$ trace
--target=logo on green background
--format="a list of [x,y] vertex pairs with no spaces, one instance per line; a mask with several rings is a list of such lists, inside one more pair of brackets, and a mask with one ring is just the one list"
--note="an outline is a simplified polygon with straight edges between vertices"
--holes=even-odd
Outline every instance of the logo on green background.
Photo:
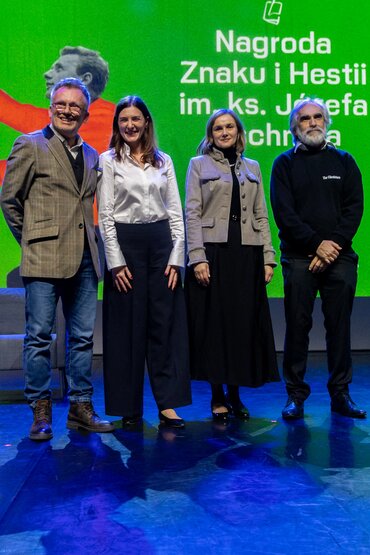
[[264,11],[263,20],[270,24],[277,25],[280,23],[280,18],[282,11],[283,6],[282,2],[277,1],[273,0],[268,0],[265,5]]

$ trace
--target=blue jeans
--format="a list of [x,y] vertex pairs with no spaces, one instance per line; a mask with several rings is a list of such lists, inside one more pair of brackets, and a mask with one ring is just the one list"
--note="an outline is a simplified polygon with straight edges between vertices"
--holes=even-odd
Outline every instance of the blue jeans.
[[65,279],[33,278],[23,278],[26,294],[26,332],[24,343],[25,397],[32,407],[37,400],[51,398],[51,388],[50,348],[52,339],[52,331],[58,301],[61,297],[64,316],[66,320],[67,338],[66,375],[69,389],[68,394],[70,401],[90,401],[93,391],[91,380],[91,370],[93,350],[93,333],[96,315],[97,279],[89,250],[85,249],[79,270],[73,277]]

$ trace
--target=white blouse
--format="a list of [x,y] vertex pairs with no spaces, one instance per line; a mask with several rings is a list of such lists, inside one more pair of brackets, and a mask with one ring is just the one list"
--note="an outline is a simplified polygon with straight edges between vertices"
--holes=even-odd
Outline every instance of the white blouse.
[[126,265],[125,257],[120,248],[117,238],[115,223],[146,224],[168,219],[173,245],[168,264],[184,267],[185,247],[183,213],[173,162],[167,154],[160,152],[164,159],[164,165],[160,168],[156,168],[146,162],[144,169],[134,160],[130,156],[130,150],[128,146],[124,145],[121,162],[117,160],[113,148],[100,155],[100,164],[103,174],[98,186],[97,196],[98,200],[99,226],[104,244],[107,265],[109,270],[116,267]]

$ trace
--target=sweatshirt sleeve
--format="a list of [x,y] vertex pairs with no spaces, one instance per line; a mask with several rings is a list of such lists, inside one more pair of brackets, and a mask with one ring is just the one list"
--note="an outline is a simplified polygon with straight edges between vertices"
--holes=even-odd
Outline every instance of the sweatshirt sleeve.
[[346,170],[346,174],[341,201],[341,216],[333,232],[329,238],[337,243],[343,248],[349,247],[356,232],[360,224],[363,212],[363,192],[362,177],[359,169],[354,159],[350,154],[344,152],[344,157]]

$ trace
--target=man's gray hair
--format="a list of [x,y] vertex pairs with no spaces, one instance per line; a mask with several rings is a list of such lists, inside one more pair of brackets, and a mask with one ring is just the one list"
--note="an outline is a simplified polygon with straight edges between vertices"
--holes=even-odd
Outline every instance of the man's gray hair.
[[324,102],[317,98],[305,98],[297,103],[292,110],[289,117],[289,121],[290,131],[292,133],[294,144],[298,140],[297,138],[298,116],[303,107],[311,104],[319,107],[323,115],[326,128],[328,128],[332,122],[330,117],[329,112]]
[[76,78],[68,77],[57,82],[54,86],[51,91],[50,97],[51,103],[57,90],[64,87],[69,88],[75,88],[80,90],[84,95],[86,99],[87,103],[87,109],[89,106],[91,101],[89,92],[86,86],[80,80]]

